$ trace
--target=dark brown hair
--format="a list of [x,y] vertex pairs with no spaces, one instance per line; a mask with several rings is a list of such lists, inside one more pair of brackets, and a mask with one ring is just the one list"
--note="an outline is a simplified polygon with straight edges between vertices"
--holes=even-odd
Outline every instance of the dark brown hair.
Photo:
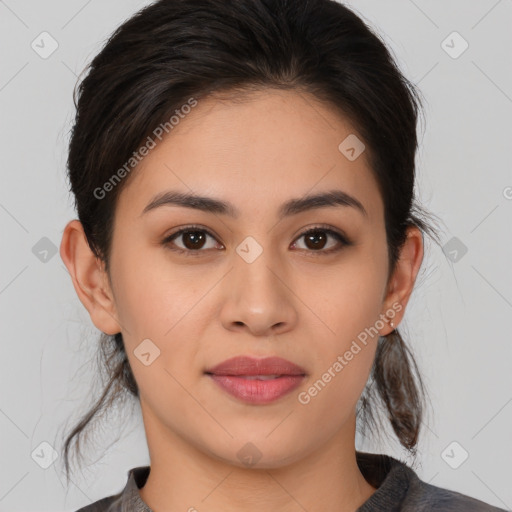
[[[142,9],[118,28],[91,63],[74,96],[76,115],[69,146],[68,167],[71,192],[91,250],[103,262],[108,273],[114,213],[118,196],[131,176],[125,177],[101,199],[94,191],[102,188],[154,131],[193,97],[199,100],[217,92],[233,99],[252,90],[278,89],[306,92],[336,109],[346,117],[366,146],[366,153],[383,199],[390,277],[394,269],[409,226],[415,226],[439,243],[435,229],[424,220],[429,214],[417,204],[414,191],[417,142],[416,126],[421,103],[416,89],[400,72],[384,42],[352,10],[333,0],[160,0]],[[371,405],[379,398],[399,442],[411,453],[415,453],[425,402],[425,391],[415,361],[396,329],[391,335],[380,338],[370,378],[358,404],[358,420],[364,426],[377,423]],[[138,389],[126,355],[122,335],[101,335],[99,354],[107,381],[101,396],[68,435],[64,445],[66,472],[69,478],[69,450],[74,439],[79,456],[80,438],[93,419],[124,397],[138,397]]]

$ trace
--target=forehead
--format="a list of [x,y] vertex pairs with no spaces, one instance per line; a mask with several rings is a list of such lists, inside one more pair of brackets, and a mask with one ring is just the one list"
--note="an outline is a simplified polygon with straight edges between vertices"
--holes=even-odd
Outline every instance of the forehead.
[[131,211],[134,218],[139,215],[153,196],[166,190],[178,190],[223,198],[238,204],[240,210],[251,205],[261,211],[262,207],[271,208],[271,203],[280,204],[289,198],[337,188],[357,197],[364,205],[370,216],[379,216],[382,205],[376,182],[368,163],[367,152],[363,151],[357,158],[350,160],[344,152],[347,145],[344,141],[354,142],[360,139],[351,125],[341,114],[307,93],[292,91],[265,90],[252,92],[234,101],[226,95],[209,97],[198,101],[197,105],[179,117],[168,134],[160,141],[155,137],[155,145],[136,167],[119,198],[118,208]]

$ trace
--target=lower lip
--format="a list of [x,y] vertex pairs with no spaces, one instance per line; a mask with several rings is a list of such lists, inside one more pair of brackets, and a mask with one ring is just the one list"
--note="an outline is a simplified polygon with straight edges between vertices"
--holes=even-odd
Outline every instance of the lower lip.
[[244,402],[252,404],[266,404],[275,401],[289,393],[300,385],[305,376],[301,375],[289,375],[267,380],[249,379],[239,376],[229,376],[210,374],[208,375],[225,391],[236,398]]

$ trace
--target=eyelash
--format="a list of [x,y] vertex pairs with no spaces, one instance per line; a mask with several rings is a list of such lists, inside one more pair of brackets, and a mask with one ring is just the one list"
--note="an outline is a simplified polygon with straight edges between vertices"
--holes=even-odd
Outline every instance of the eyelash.
[[[325,255],[337,252],[353,244],[346,236],[328,227],[322,225],[318,225],[305,231],[298,236],[295,240],[297,240],[310,234],[321,232],[333,236],[336,240],[342,244],[341,247],[337,247],[326,250],[304,250],[307,252],[315,256]],[[171,250],[178,253],[187,256],[197,257],[205,250],[188,250],[170,246],[171,242],[182,234],[193,231],[199,231],[207,234],[216,240],[216,237],[207,229],[198,225],[190,225],[171,234],[162,241],[162,245]]]

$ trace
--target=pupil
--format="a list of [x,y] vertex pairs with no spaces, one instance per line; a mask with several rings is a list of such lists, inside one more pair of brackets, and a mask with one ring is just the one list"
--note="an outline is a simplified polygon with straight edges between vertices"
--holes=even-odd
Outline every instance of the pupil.
[[[190,231],[185,234],[185,236],[184,245],[189,249],[196,249],[201,247],[202,245],[201,241],[202,242],[204,242],[204,235],[202,232],[198,231]],[[192,243],[188,243],[190,240]]]
[[[312,248],[316,249],[321,248],[324,246],[326,237],[325,236],[325,235],[319,232],[316,233],[313,233],[306,236],[308,237],[306,237],[309,242],[313,242],[313,246]],[[315,242],[315,239],[321,239],[319,243]]]

